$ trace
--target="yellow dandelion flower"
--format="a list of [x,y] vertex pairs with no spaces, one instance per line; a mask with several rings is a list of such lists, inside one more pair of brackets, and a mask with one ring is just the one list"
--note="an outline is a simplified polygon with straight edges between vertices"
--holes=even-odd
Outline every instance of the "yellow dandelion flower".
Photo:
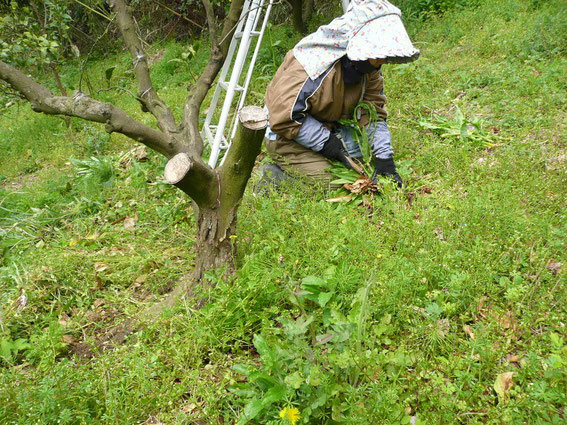
[[301,418],[299,409],[295,408],[292,408],[286,407],[280,411],[279,415],[282,420],[287,421],[285,422],[292,425],[296,425],[297,423],[300,419]]

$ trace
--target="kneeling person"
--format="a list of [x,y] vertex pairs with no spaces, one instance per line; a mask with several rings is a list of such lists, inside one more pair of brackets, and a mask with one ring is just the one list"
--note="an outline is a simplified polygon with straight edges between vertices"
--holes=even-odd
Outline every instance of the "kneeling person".
[[401,21],[399,9],[384,0],[353,1],[346,13],[302,40],[288,53],[267,89],[266,102],[270,117],[270,129],[277,136],[266,141],[268,152],[277,165],[285,171],[295,172],[325,181],[330,181],[329,161],[339,161],[350,169],[352,158],[360,158],[362,154],[351,134],[351,129],[338,123],[340,119],[351,118],[354,110],[361,101],[373,103],[380,120],[370,123],[365,113],[358,117],[360,124],[367,127],[374,159],[375,169],[374,177],[378,175],[391,176],[401,188],[402,182],[394,164],[391,136],[386,123],[387,114],[385,108],[384,81],[380,66],[385,63],[401,63],[416,60],[420,53],[412,44]]

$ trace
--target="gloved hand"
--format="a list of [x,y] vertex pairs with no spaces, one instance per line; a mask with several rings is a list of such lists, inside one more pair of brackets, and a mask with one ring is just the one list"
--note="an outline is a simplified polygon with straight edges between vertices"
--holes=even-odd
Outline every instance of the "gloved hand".
[[342,142],[335,134],[331,133],[329,139],[325,143],[322,150],[319,152],[326,158],[335,161],[340,161],[347,169],[352,169],[351,165],[347,158],[348,154]]
[[396,182],[397,186],[401,189],[403,185],[403,181],[397,171],[393,158],[385,159],[374,158],[375,170],[373,174],[372,179],[373,183],[376,183],[378,175],[389,177]]

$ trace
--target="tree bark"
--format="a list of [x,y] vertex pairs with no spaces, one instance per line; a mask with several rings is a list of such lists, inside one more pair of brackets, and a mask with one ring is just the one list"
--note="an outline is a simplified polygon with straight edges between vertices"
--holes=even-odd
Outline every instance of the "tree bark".
[[219,181],[216,172],[207,165],[201,158],[192,157],[188,154],[183,152],[176,155],[168,161],[164,173],[165,180],[170,184],[174,185],[192,198],[200,208],[209,208],[219,203]]
[[170,136],[174,137],[181,131],[176,124],[172,111],[159,96],[155,90],[152,82],[146,54],[137,33],[134,20],[125,1],[126,0],[110,0],[109,3],[112,9],[116,14],[116,19],[124,41],[130,53],[132,59],[133,67],[138,83],[138,98],[142,105],[145,112],[150,111],[156,119],[161,130]]
[[244,5],[244,0],[232,0],[229,12],[224,21],[220,36],[220,40],[217,40],[218,25],[215,19],[213,6],[210,0],[202,0],[206,12],[211,42],[211,51],[208,63],[200,76],[193,86],[191,95],[187,97],[184,107],[183,120],[183,124],[185,136],[191,143],[190,149],[200,156],[203,151],[203,142],[199,130],[199,121],[201,106],[215,79],[222,67],[226,58],[230,44]]
[[[212,180],[218,184],[218,188],[211,188],[205,192],[212,194],[209,198],[201,200],[196,207],[197,224],[196,255],[193,278],[197,281],[201,279],[205,271],[226,267],[228,272],[232,272],[235,267],[235,238],[237,218],[237,211],[254,166],[255,160],[260,151],[267,122],[267,114],[262,108],[251,106],[242,109],[239,115],[239,126],[232,145],[228,151],[223,165],[215,171],[217,178]],[[194,186],[194,181],[187,182],[191,177],[191,172],[196,165],[187,154],[182,153],[173,157],[166,166],[165,175],[166,181],[185,191]]]
[[293,24],[295,29],[302,34],[307,34],[307,28],[303,19],[303,0],[288,0],[291,6],[292,12],[292,18]]
[[314,8],[314,0],[304,0],[303,20],[304,24],[306,24],[310,21],[313,14]]
[[196,255],[193,273],[193,280],[197,282],[201,280],[205,272],[213,270],[223,270],[230,274],[235,270],[235,255],[236,245],[233,237],[236,231],[237,214],[236,216],[237,205],[228,211],[217,208],[213,209],[199,209],[197,213],[197,238],[195,244]]

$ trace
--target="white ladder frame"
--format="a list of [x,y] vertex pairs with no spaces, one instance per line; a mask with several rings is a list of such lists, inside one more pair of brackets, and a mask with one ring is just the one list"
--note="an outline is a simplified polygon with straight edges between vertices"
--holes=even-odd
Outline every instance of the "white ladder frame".
[[[211,146],[211,153],[208,164],[215,169],[221,150],[227,150],[230,145],[236,131],[236,114],[234,114],[232,123],[230,123],[230,136],[228,140],[225,135],[225,131],[234,99],[238,93],[239,97],[236,111],[240,110],[244,103],[262,40],[274,0],[246,0],[228,51],[226,59],[220,74],[219,78],[202,131],[202,136]],[[244,85],[240,87],[239,82],[246,60],[253,36],[257,37],[256,44],[246,77]],[[226,92],[218,124],[211,125],[222,91]],[[260,32],[257,30],[264,6],[266,7]],[[226,80],[231,67],[230,80]],[[236,52],[236,58],[233,65],[233,58]]]
[[[229,149],[237,129],[237,113],[234,113],[230,125],[228,121],[233,102],[238,93],[239,98],[235,111],[237,112],[243,107],[254,70],[254,66],[259,52],[272,7],[278,0],[246,0],[226,57],[201,133],[203,139],[208,142],[211,147],[211,152],[208,163],[212,168],[216,168],[221,151]],[[238,85],[248,54],[253,36],[257,37],[255,48],[250,62],[243,86]],[[221,96],[221,91],[226,91],[218,124],[214,125],[211,124]],[[345,13],[351,0],[341,0]],[[229,128],[228,139],[225,135],[227,124]],[[258,25],[261,19],[263,24],[258,32]],[[233,65],[233,57],[236,52],[236,58]],[[262,12],[263,8],[266,9],[262,19]],[[226,80],[230,71],[230,81]]]

